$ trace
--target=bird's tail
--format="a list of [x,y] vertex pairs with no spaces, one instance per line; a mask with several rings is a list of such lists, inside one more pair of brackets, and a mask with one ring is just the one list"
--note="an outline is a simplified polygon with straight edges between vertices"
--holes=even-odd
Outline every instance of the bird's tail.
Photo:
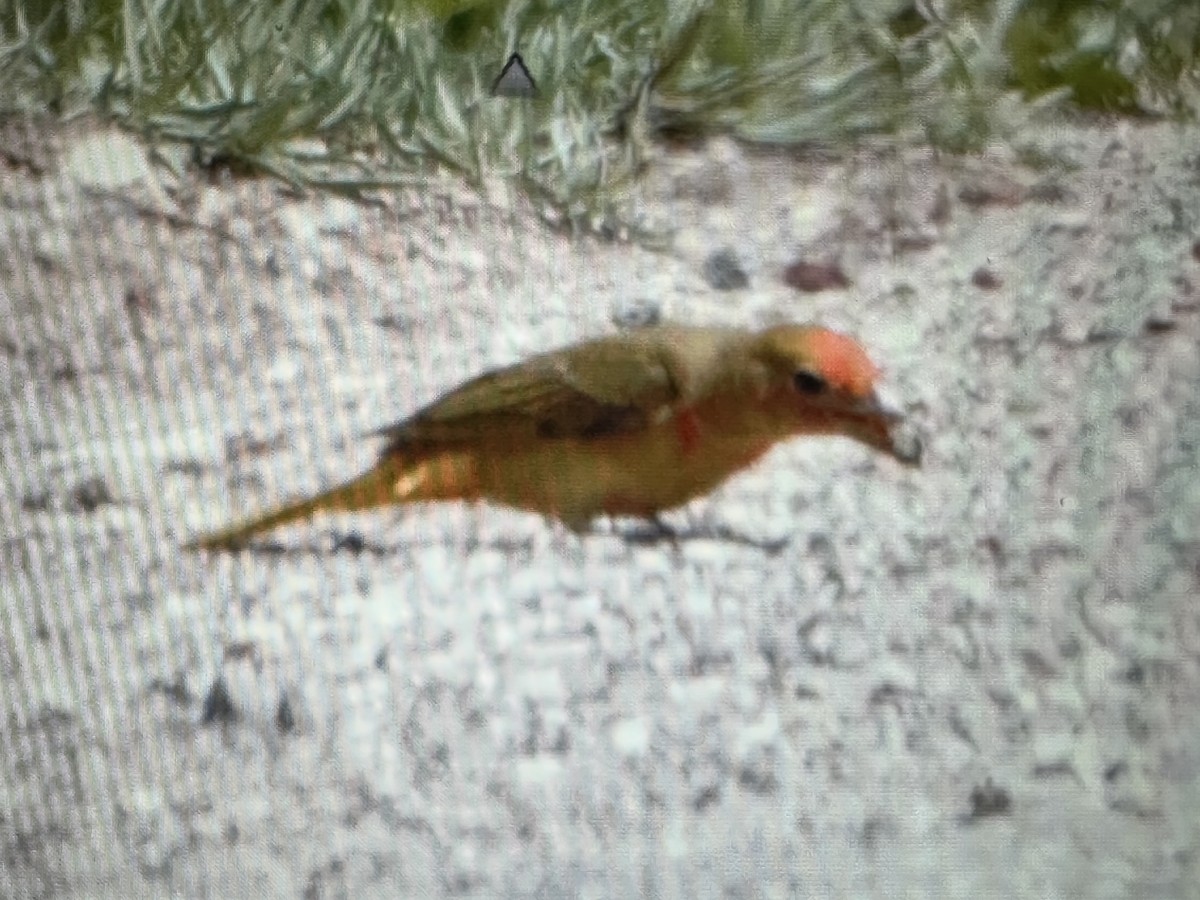
[[243,546],[248,539],[281,525],[309,518],[318,512],[343,512],[363,510],[419,498],[415,496],[405,496],[398,479],[403,479],[403,471],[391,460],[385,459],[364,474],[320,494],[290,503],[263,514],[214,532],[197,537],[183,545],[184,550],[232,550]]

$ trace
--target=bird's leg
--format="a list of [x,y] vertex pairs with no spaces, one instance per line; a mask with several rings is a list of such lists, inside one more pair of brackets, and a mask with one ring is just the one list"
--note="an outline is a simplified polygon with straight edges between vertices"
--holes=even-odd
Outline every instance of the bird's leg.
[[647,519],[653,526],[660,536],[676,539],[680,537],[679,531],[664,519],[659,513],[655,513]]
[[681,538],[685,536],[677,529],[662,518],[660,514],[656,513],[641,518],[646,523],[648,527],[622,532],[621,536],[627,543],[636,544],[656,544],[664,540],[669,542],[678,551]]
[[563,553],[580,552],[581,539],[587,536],[596,534],[595,523],[593,518],[585,516],[569,518],[565,518],[559,515],[546,515],[545,520],[549,527],[550,545]]
[[685,521],[685,528],[680,536],[686,536],[690,537],[705,536],[707,531],[711,530],[711,524],[705,520],[705,516],[698,519],[694,512],[694,507],[689,506],[682,509],[681,513]]
[[565,518],[560,520],[563,526],[570,532],[575,535],[580,537],[595,533],[595,519],[590,516],[579,516],[581,517]]

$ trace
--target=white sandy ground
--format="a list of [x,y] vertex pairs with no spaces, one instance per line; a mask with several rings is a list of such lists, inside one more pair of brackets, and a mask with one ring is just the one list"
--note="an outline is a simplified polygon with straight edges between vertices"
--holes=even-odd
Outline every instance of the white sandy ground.
[[[562,236],[542,227],[501,189],[486,204],[444,184],[373,206],[295,197],[265,182],[158,183],[127,140],[88,128],[7,139],[0,167],[0,889],[2,897],[938,898],[1200,898],[1200,259],[1200,130],[1064,123],[1040,139],[1067,166],[1033,171],[1001,153],[966,161],[910,152],[825,158],[747,153],[725,143],[663,153],[644,192],[644,213],[680,229],[670,253]],[[777,549],[713,540],[640,546],[606,530],[582,540],[523,513],[449,505],[320,520],[276,535],[285,550],[206,558],[177,549],[194,532],[344,477],[370,463],[377,446],[359,434],[401,417],[462,378],[653,310],[689,322],[823,321],[861,336],[927,439],[924,469],[912,472],[840,440],[795,441],[673,521],[736,532]],[[852,288],[798,294],[779,275],[795,258],[840,261]],[[750,287],[718,293],[701,276],[706,256],[728,245],[744,260]],[[333,551],[334,538],[358,531],[367,552]],[[1001,281],[989,290],[972,282],[981,267]]]

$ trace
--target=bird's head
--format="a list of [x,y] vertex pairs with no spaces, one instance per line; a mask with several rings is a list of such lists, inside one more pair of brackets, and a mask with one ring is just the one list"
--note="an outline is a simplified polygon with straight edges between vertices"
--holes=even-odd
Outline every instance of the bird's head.
[[778,416],[782,410],[787,419],[785,426],[793,433],[844,435],[885,453],[908,465],[920,465],[921,444],[912,433],[902,431],[903,415],[883,404],[876,392],[879,370],[871,361],[862,346],[849,336],[817,326],[781,325],[766,330],[758,336],[755,356],[766,371],[772,408]]

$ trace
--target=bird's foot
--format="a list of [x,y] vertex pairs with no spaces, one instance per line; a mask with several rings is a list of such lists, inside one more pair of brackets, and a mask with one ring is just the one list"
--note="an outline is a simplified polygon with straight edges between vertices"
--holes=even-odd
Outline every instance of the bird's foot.
[[712,541],[750,547],[774,555],[782,551],[790,542],[790,538],[765,539],[743,534],[726,525],[689,522],[685,528],[675,527],[656,515],[645,520],[646,526],[621,533],[626,543],[638,545],[653,545],[668,541],[674,549],[679,550],[684,542],[693,540]]
[[627,544],[642,545],[654,545],[665,541],[670,543],[674,549],[679,549],[681,539],[685,534],[657,514],[644,518],[645,526],[619,533]]

